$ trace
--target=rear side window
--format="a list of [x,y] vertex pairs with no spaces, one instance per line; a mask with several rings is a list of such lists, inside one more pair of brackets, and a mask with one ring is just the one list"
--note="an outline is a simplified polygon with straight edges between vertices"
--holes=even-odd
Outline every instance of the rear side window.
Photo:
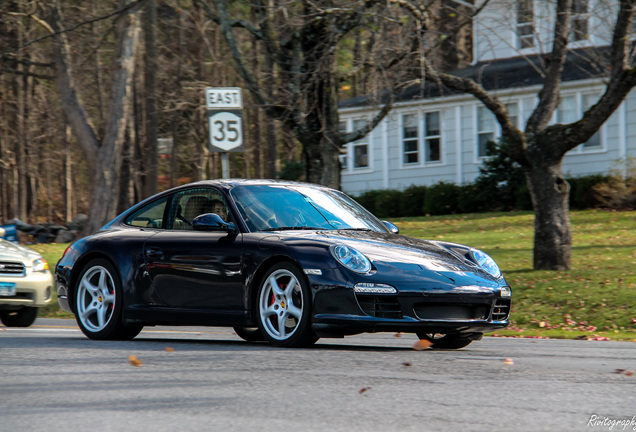
[[144,228],[164,228],[164,216],[168,197],[165,197],[161,199],[153,202],[141,208],[126,218],[124,222],[126,224],[132,226]]

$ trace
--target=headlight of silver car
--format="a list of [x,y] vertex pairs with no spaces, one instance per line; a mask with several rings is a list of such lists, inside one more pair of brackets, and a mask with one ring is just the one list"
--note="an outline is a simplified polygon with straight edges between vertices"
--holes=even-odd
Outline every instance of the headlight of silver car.
[[371,264],[368,258],[360,252],[353,248],[345,245],[337,245],[331,247],[331,252],[335,259],[346,268],[358,273],[368,273],[371,269]]
[[502,275],[501,271],[495,261],[488,255],[480,250],[472,249],[471,254],[474,260],[481,268],[494,277],[498,278]]
[[49,266],[47,262],[43,258],[39,258],[39,259],[34,260],[32,264],[32,270],[35,272],[43,272],[47,270],[49,270]]

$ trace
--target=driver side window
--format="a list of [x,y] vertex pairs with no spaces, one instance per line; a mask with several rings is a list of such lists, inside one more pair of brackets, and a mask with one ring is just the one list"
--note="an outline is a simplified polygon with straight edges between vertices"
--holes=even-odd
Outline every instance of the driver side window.
[[179,230],[193,230],[192,222],[197,216],[207,213],[217,213],[224,221],[230,221],[227,205],[219,192],[213,189],[203,188],[189,190],[176,194],[173,199],[172,204],[171,218],[172,222],[172,229]]

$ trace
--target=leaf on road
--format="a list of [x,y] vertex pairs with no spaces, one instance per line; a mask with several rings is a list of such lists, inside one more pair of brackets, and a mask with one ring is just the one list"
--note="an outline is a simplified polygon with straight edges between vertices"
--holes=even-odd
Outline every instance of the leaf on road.
[[425,339],[421,339],[415,343],[413,347],[413,349],[418,350],[424,350],[429,348],[434,344],[430,341]]
[[137,367],[141,367],[143,363],[134,355],[130,355],[128,359],[130,364],[133,366]]
[[404,365],[402,366],[408,367],[412,366],[412,363],[409,362],[405,362],[401,364]]
[[365,387],[359,390],[359,394],[362,394],[370,390],[372,388],[370,387]]
[[506,358],[503,362],[505,363],[503,364],[509,365],[513,365],[514,363],[513,359],[509,358]]
[[168,352],[173,352],[174,350],[174,348],[170,347],[165,347],[165,351]]
[[395,334],[395,338],[396,337],[398,338],[402,336],[402,332],[399,332]]

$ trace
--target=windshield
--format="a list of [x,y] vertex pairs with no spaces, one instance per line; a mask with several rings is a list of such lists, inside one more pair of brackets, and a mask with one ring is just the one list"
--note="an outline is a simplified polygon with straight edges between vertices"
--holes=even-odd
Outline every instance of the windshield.
[[248,227],[252,232],[297,229],[318,229],[322,230],[345,229],[371,230],[381,232],[388,232],[387,228],[374,216],[348,196],[338,191],[314,188],[309,186],[271,185],[246,185],[236,187],[231,191],[231,195]]

